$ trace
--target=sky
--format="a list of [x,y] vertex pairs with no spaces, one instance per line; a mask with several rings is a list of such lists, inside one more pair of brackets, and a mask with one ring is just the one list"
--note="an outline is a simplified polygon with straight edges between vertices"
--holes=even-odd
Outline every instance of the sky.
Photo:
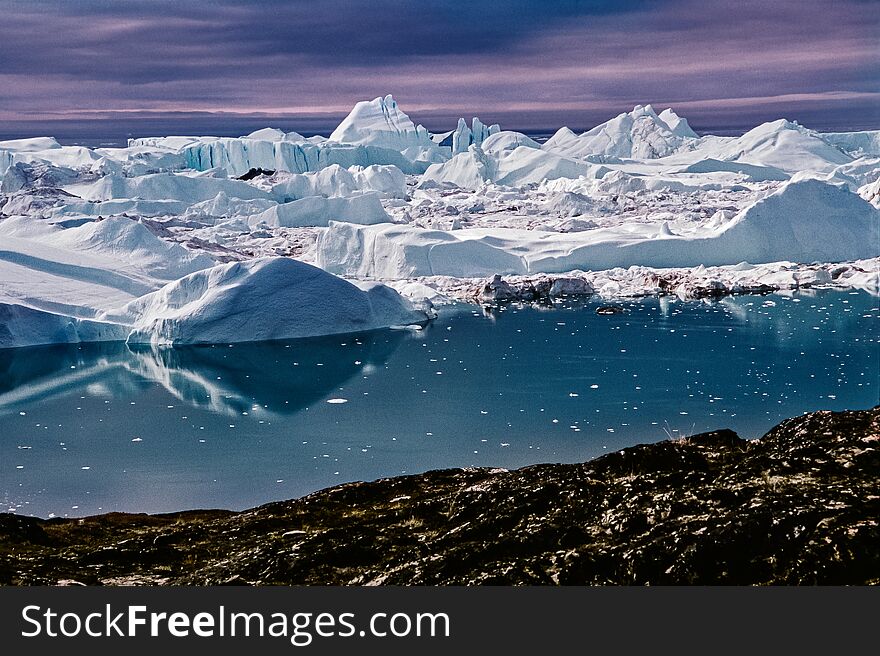
[[242,133],[265,125],[327,133],[357,101],[390,93],[414,120],[434,130],[451,129],[459,115],[518,129],[588,128],[638,104],[652,103],[658,110],[670,105],[700,130],[741,130],[782,116],[822,130],[880,128],[880,0],[287,0],[0,0],[0,134],[40,134],[68,130],[149,133],[176,128],[203,133]]

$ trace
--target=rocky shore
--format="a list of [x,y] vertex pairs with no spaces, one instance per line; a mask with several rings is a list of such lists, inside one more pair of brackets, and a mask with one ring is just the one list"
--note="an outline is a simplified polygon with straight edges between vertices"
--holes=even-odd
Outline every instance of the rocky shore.
[[484,469],[432,471],[424,474],[335,487],[295,500],[273,503],[243,512],[208,510],[161,515],[110,514],[80,519],[36,519],[0,513],[0,583],[8,585],[75,584],[466,584],[878,584],[880,576],[880,407],[864,411],[818,412],[785,421],[758,440],[747,441],[726,430],[629,448],[579,465],[535,465],[515,471]]

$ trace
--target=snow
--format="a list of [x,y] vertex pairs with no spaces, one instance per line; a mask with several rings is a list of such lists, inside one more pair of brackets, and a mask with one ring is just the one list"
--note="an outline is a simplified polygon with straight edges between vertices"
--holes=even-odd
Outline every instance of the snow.
[[97,340],[163,343],[248,340],[362,329],[423,320],[451,300],[533,299],[536,288],[550,296],[593,293],[605,296],[674,293],[684,297],[830,286],[879,290],[880,132],[821,133],[783,119],[760,125],[737,138],[697,134],[670,108],[657,114],[650,105],[639,106],[579,135],[564,127],[545,143],[476,119],[434,136],[413,122],[389,95],[358,104],[328,139],[265,127],[242,137],[182,136],[132,138],[124,149],[65,146],[49,136],[0,142],[0,347]]

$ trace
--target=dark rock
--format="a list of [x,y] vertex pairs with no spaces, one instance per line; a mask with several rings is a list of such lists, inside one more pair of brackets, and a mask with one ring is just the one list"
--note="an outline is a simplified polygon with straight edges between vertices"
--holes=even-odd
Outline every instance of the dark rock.
[[41,526],[42,522],[38,519],[30,517],[24,517],[9,513],[0,513],[0,541],[12,544],[20,544],[24,543],[39,544],[43,545],[48,544],[49,539],[46,533]]
[[159,516],[114,514],[78,519],[41,520],[0,514],[0,584],[52,584],[62,580],[98,584],[207,584],[224,585],[321,584],[880,584],[880,499],[880,408],[864,411],[815,413],[783,422],[758,441],[745,441],[726,429],[627,449],[583,464],[530,466],[516,471],[477,469],[431,471],[426,474],[342,485],[295,500],[269,504],[244,512],[194,511]]
[[501,275],[496,274],[493,279],[485,284],[482,289],[481,298],[486,301],[504,301],[515,300],[517,297],[517,293],[507,282],[502,279]]
[[606,315],[623,314],[625,311],[625,309],[619,306],[614,306],[604,305],[596,308],[596,314],[601,315]]
[[247,172],[237,178],[237,179],[247,181],[255,178],[261,176],[269,176],[274,175],[276,171],[272,170],[267,170],[260,168],[250,168]]

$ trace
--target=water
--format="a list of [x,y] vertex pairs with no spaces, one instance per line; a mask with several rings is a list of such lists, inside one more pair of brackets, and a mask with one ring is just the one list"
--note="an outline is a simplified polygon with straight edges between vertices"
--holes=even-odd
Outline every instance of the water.
[[241,508],[300,495],[338,483],[448,467],[477,466],[516,467],[538,462],[581,461],[633,444],[722,427],[733,428],[745,437],[757,437],[782,419],[818,409],[868,408],[878,402],[877,298],[861,292],[825,292],[812,295],[727,298],[719,302],[671,302],[655,299],[622,303],[626,314],[603,316],[595,314],[596,302],[563,304],[550,309],[512,307],[489,314],[471,305],[448,310],[425,331],[388,331],[280,343],[133,351],[121,344],[65,346],[0,351],[0,507],[35,516],[75,516],[115,510],[157,512],[203,507]]

